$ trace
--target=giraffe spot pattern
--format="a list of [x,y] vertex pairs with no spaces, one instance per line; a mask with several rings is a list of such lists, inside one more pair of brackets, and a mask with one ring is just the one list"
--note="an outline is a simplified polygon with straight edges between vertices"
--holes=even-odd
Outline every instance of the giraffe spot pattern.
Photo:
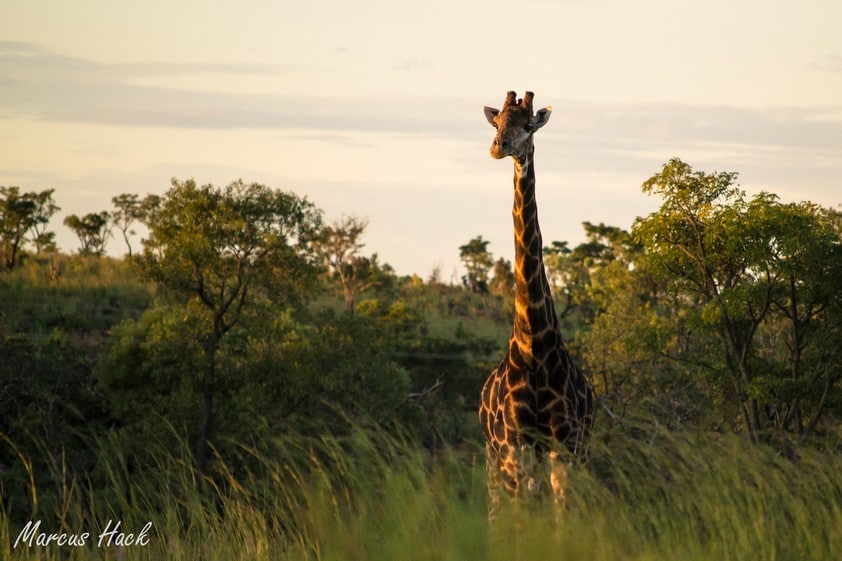
[[531,473],[536,455],[546,456],[551,465],[551,483],[556,499],[563,498],[566,475],[563,463],[555,450],[547,450],[536,437],[548,437],[563,445],[573,454],[583,457],[586,452],[585,442],[593,417],[593,399],[589,385],[570,357],[561,335],[542,259],[542,240],[538,222],[535,181],[533,133],[549,119],[549,107],[533,115],[531,91],[518,101],[515,92],[508,92],[503,109],[485,108],[486,117],[498,130],[490,151],[494,158],[511,156],[515,159],[513,219],[515,248],[515,317],[507,355],[484,383],[480,398],[479,418],[486,440],[489,497],[493,506],[497,484],[516,494],[522,481],[532,488],[537,488]]

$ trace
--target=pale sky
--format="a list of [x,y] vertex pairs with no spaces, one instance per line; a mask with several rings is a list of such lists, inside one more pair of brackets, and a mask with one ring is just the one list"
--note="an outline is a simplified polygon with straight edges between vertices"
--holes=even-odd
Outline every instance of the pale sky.
[[[785,201],[809,200],[833,207],[842,202],[842,8],[840,0],[710,0],[706,2],[635,0],[428,1],[414,3],[385,0],[327,1],[226,1],[0,0],[0,185],[19,185],[24,192],[54,188],[61,210],[52,223],[63,251],[78,248],[73,234],[61,224],[64,216],[111,209],[111,198],[121,193],[164,193],[173,177],[221,186],[240,178],[307,195],[331,220],[347,213],[369,218],[366,253],[376,252],[400,273],[426,276],[439,264],[447,281],[457,272],[458,247],[479,234],[490,241],[493,255],[512,259],[512,162],[492,160],[487,153],[494,133],[483,117],[482,105],[500,106],[507,90],[534,90],[536,106],[552,105],[552,118],[535,138],[539,213],[544,240],[582,241],[582,220],[629,228],[636,217],[656,210],[659,200],[642,195],[639,186],[673,156],[701,171],[738,171],[743,189],[773,191]],[[119,256],[126,248],[118,234],[108,245]]]

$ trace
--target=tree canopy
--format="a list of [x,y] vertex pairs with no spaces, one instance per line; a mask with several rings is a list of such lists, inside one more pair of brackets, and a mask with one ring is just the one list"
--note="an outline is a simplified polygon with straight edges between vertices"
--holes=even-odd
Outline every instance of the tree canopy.
[[47,230],[50,219],[60,209],[53,200],[54,189],[37,192],[21,193],[20,188],[16,186],[6,187],[0,185],[0,249],[2,249],[3,264],[6,271],[10,271],[18,265],[21,259],[24,243],[29,240],[39,254],[42,249],[54,247],[54,233]]
[[81,217],[81,218],[74,214],[70,215],[65,218],[64,223],[67,227],[74,231],[78,238],[80,243],[79,254],[84,255],[101,256],[105,254],[105,249],[107,240],[111,233],[109,226],[111,215],[106,211],[102,211],[97,213],[89,213]]
[[488,288],[488,274],[494,263],[493,257],[488,250],[489,241],[483,240],[482,236],[477,236],[465,244],[459,247],[460,253],[460,257],[467,271],[467,276],[463,279],[463,283],[471,290],[475,292],[487,292]]
[[645,252],[645,268],[676,298],[675,303],[688,310],[687,323],[713,336],[719,343],[706,356],[697,354],[693,359],[705,365],[712,377],[721,376],[729,389],[719,396],[736,407],[744,431],[753,441],[761,440],[769,427],[810,433],[832,394],[838,393],[838,375],[822,369],[804,372],[804,359],[809,355],[827,356],[830,333],[838,333],[837,316],[823,313],[835,305],[841,276],[840,231],[832,213],[811,204],[781,204],[774,195],[762,192],[750,199],[735,184],[737,173],[707,173],[695,171],[687,164],[675,158],[643,184],[643,190],[663,198],[661,209],[636,221],[632,233]]
[[359,254],[363,247],[362,237],[368,225],[368,220],[354,216],[344,216],[322,227],[320,235],[316,239],[314,246],[317,252],[330,272],[337,277],[341,285],[346,309],[353,313],[359,294],[377,285],[381,280],[376,254],[369,258]]
[[149,225],[150,232],[136,261],[144,275],[168,291],[197,317],[195,337],[204,354],[204,366],[197,375],[202,399],[196,455],[200,470],[204,471],[207,460],[207,442],[210,437],[214,398],[220,383],[216,361],[223,339],[240,321],[246,308],[261,301],[290,302],[303,297],[317,270],[317,264],[310,247],[321,225],[321,213],[313,204],[297,195],[254,183],[234,182],[221,189],[210,185],[199,186],[192,180],[182,182],[175,180]]

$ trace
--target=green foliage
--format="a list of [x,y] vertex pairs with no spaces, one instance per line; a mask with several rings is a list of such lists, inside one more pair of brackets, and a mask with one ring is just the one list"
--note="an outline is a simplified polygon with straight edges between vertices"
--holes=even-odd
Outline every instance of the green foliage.
[[[406,425],[418,412],[409,400],[410,384],[409,373],[390,358],[389,326],[365,317],[346,315],[338,317],[329,316],[303,324],[287,312],[272,319],[250,315],[231,331],[216,358],[216,413],[215,418],[217,450],[229,452],[223,443],[228,440],[250,440],[255,427],[266,427],[279,435],[299,431],[342,433],[350,419],[369,420],[380,426],[390,426],[399,421]],[[98,379],[111,397],[112,414],[121,421],[120,438],[131,444],[132,454],[141,454],[155,443],[162,443],[160,428],[162,419],[175,429],[169,438],[187,437],[192,441],[199,437],[195,412],[201,409],[203,383],[199,375],[205,368],[205,352],[196,336],[205,321],[198,307],[155,306],[136,321],[128,321],[115,328],[109,351],[97,368]]]
[[[20,452],[32,458],[32,469],[44,469],[47,464],[65,462],[68,469],[83,469],[91,464],[93,451],[79,437],[80,433],[101,429],[109,423],[106,399],[91,372],[103,352],[109,329],[124,318],[140,313],[150,302],[149,287],[140,283],[125,263],[105,258],[66,257],[59,280],[49,278],[48,259],[32,257],[12,272],[0,277],[0,431],[16,442]],[[9,479],[0,474],[0,495],[13,512],[25,512]],[[0,449],[0,465],[12,466],[17,456],[6,449]]]
[[[188,308],[156,306],[146,310],[138,320],[126,320],[112,329],[108,351],[97,364],[94,375],[109,397],[110,413],[123,427],[119,434],[129,445],[124,446],[124,451],[139,454],[155,443],[167,444],[164,440],[189,436],[195,438],[196,414],[198,403],[197,372],[202,372],[203,354],[195,333],[202,328],[202,318],[195,308]],[[160,430],[163,419],[174,428],[174,432]]]
[[591,278],[593,274],[619,261],[625,268],[630,266],[641,249],[632,242],[630,234],[624,230],[603,224],[595,225],[589,222],[583,222],[586,241],[572,249],[564,241],[554,241],[548,246],[543,248],[543,258],[549,284],[554,296],[562,323],[563,330],[573,331],[591,324],[597,310],[595,306],[602,305],[594,300],[594,285]]
[[[660,210],[635,222],[633,234],[645,251],[644,267],[657,281],[664,282],[678,308],[685,308],[689,323],[720,344],[716,348],[703,345],[710,353],[697,359],[715,374],[710,379],[728,378],[731,393],[718,396],[726,422],[739,423],[751,439],[769,438],[769,430],[793,431],[802,439],[814,431],[826,405],[839,391],[839,376],[821,368],[806,371],[804,358],[814,353],[828,358],[826,348],[833,340],[822,337],[809,341],[808,332],[838,333],[836,312],[825,314],[836,306],[840,269],[840,233],[838,225],[826,211],[811,204],[781,204],[773,194],[761,193],[747,202],[743,192],[733,186],[735,173],[707,174],[695,171],[679,160],[673,160],[643,185],[644,191],[660,194],[664,200]],[[668,356],[687,361],[700,353],[685,353],[683,357],[667,351]],[[825,387],[817,400],[814,389],[817,383]]]
[[65,329],[76,336],[94,338],[99,344],[107,335],[107,330],[127,316],[139,315],[149,304],[151,297],[151,287],[138,279],[136,273],[124,262],[107,258],[56,255],[48,257],[33,257],[12,273],[0,277],[0,326],[5,325],[11,333],[23,333],[39,338],[44,337],[57,327]]
[[144,209],[138,195],[134,194],[125,193],[118,196],[113,197],[111,201],[115,208],[111,215],[112,224],[119,229],[128,248],[128,256],[132,257],[132,249],[129,236],[136,234],[131,228],[134,223],[140,220],[144,217]]
[[502,298],[505,306],[514,310],[514,292],[515,278],[511,262],[501,257],[494,262],[493,271],[493,276],[489,284],[490,292]]
[[571,258],[571,252],[567,242],[553,241],[550,246],[543,247],[542,253],[545,269],[549,285],[555,299],[561,302],[559,315],[562,317],[568,314],[575,306],[574,302],[580,300],[587,277],[587,271],[575,260]]
[[55,191],[51,189],[40,192],[21,193],[19,187],[14,186],[10,187],[0,186],[0,249],[2,253],[4,269],[9,272],[21,262],[23,245],[28,235],[38,254],[43,249],[55,249],[54,233],[46,231],[51,216],[60,209],[54,202],[52,196]]
[[489,241],[482,239],[482,236],[477,236],[469,241],[468,243],[459,247],[460,253],[460,257],[467,270],[467,275],[463,280],[463,284],[469,288],[472,292],[487,292],[488,286],[488,273],[494,264],[493,258],[491,254],[488,250]]
[[156,222],[158,214],[160,211],[163,204],[163,199],[161,196],[153,194],[147,194],[147,196],[140,200],[137,211],[138,211],[138,220],[148,226]]
[[[382,321],[346,315],[318,323],[308,350],[308,369],[311,374],[306,378],[315,408],[320,408],[324,413],[314,416],[335,425],[331,418],[344,415],[361,415],[377,424],[387,426],[402,418],[406,421],[418,413],[409,401],[410,387],[409,373],[392,358],[394,345],[392,325],[403,325],[405,320],[393,304]],[[343,426],[346,421],[338,419]]]
[[368,220],[352,216],[345,216],[322,228],[314,243],[316,252],[323,260],[331,275],[340,281],[346,309],[353,313],[357,298],[361,293],[383,282],[385,275],[378,262],[377,253],[369,258],[358,254],[364,246],[361,240],[363,234],[368,225]]
[[224,336],[240,323],[249,307],[262,303],[285,304],[303,297],[317,270],[310,247],[320,225],[321,213],[312,203],[294,194],[272,189],[263,185],[235,182],[222,189],[209,185],[198,187],[192,180],[184,182],[173,180],[173,184],[149,226],[150,234],[136,262],[143,274],[177,298],[187,314],[197,318],[190,333],[204,353],[203,365],[193,373],[201,396],[196,454],[198,465],[203,470],[208,458],[207,446],[211,435],[214,401],[234,373],[217,366]]
[[179,182],[173,179],[173,187],[167,194],[150,227],[150,235],[137,262],[145,275],[169,289],[198,297],[210,309],[225,314],[237,311],[241,299],[251,289],[271,290],[274,297],[290,298],[301,293],[314,271],[312,258],[307,249],[320,224],[320,213],[310,202],[293,194],[275,190],[262,185],[236,182],[222,189],[207,185],[199,187],[193,181]]
[[842,390],[839,386],[840,344],[842,340],[842,296],[842,232],[835,213],[808,203],[786,205],[776,204],[761,209],[769,226],[768,270],[775,280],[769,321],[762,326],[759,336],[769,343],[760,350],[760,358],[766,367],[758,375],[765,390],[759,395],[770,407],[776,429],[795,431],[802,439],[813,434],[825,410],[838,413]]
[[591,267],[596,267],[606,265],[615,261],[630,263],[641,248],[633,240],[629,232],[617,227],[607,225],[603,223],[596,225],[589,222],[583,222],[583,226],[586,236],[586,241],[575,248],[572,252],[573,257]]
[[88,213],[81,218],[74,214],[65,217],[64,224],[74,232],[80,241],[79,255],[100,256],[105,255],[105,248],[107,240],[111,233],[109,227],[111,215],[106,211],[102,211],[98,213]]
[[55,237],[55,233],[47,230],[51,217],[57,212],[62,209],[55,204],[53,198],[54,188],[37,193],[32,192],[26,195],[35,203],[35,209],[32,217],[30,229],[30,241],[35,246],[36,254],[40,254],[43,251],[56,251]]

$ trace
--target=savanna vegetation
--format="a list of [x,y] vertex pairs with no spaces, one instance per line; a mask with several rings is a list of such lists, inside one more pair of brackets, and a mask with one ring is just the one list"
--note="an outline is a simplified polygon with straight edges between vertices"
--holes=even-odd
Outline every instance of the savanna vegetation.
[[[0,275],[0,557],[19,559],[536,559],[831,559],[842,547],[842,224],[839,212],[806,202],[785,203],[769,192],[749,197],[737,186],[737,174],[699,172],[676,158],[643,183],[643,190],[661,200],[658,211],[637,219],[630,230],[586,222],[584,244],[548,241],[543,255],[565,335],[580,366],[595,386],[599,406],[589,463],[572,469],[569,496],[561,526],[539,500],[487,527],[483,459],[475,406],[482,380],[503,355],[513,310],[511,263],[490,253],[481,235],[455,246],[467,270],[461,286],[445,284],[438,270],[426,277],[398,275],[364,244],[366,219],[345,216],[328,223],[315,203],[295,193],[237,181],[224,187],[175,180],[164,196],[127,194],[112,199],[112,209],[63,218],[81,242],[73,254],[60,252],[48,224],[59,210],[50,191],[29,194],[16,187],[0,187],[0,246],[5,270]],[[124,547],[97,540],[112,520],[137,539],[151,521],[141,544]],[[126,244],[124,259],[105,256],[106,242]],[[66,541],[39,546],[52,533]]]

